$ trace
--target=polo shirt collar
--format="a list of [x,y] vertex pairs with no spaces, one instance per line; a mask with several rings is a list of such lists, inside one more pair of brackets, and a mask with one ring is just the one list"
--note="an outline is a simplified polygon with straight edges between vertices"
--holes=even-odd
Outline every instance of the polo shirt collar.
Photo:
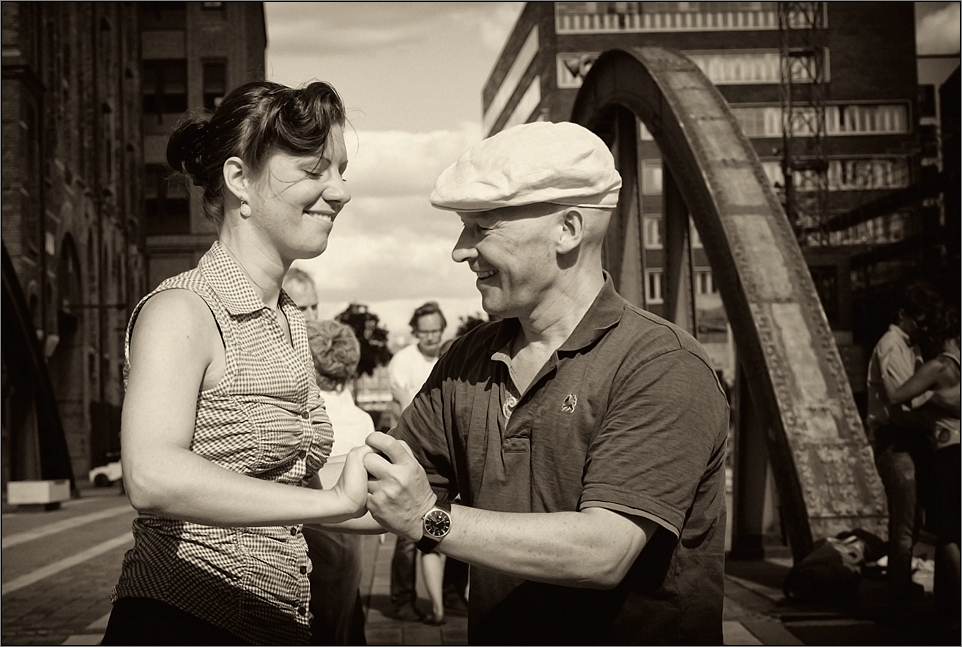
[[216,239],[212,246],[199,263],[200,270],[221,302],[229,313],[234,316],[252,313],[266,308],[265,304],[258,296],[245,273],[233,258]]
[[[558,352],[575,351],[586,347],[601,338],[607,331],[621,320],[624,310],[624,301],[615,290],[611,276],[607,271],[603,271],[604,284],[594,301],[567,340],[559,347]],[[490,350],[509,354],[511,343],[520,325],[518,318],[501,320],[497,333],[490,343]]]

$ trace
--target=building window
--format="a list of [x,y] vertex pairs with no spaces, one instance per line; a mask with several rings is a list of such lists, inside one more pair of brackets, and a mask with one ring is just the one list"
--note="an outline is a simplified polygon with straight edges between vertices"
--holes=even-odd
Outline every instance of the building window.
[[645,269],[646,279],[646,302],[649,304],[658,304],[663,303],[663,271],[659,269]]
[[189,191],[183,178],[170,176],[170,172],[164,165],[148,165],[145,170],[145,180],[144,191],[146,200],[145,209],[146,216],[145,231],[146,235],[159,235],[190,234],[190,226]]
[[644,217],[644,245],[646,249],[662,249],[663,246],[661,230],[661,218],[653,217]]
[[698,295],[707,295],[716,293],[717,290],[713,282],[713,278],[711,270],[697,270],[695,274],[696,276],[696,283],[695,288]]
[[219,106],[226,92],[226,62],[205,62],[203,65],[203,105],[206,110],[212,111]]
[[[903,104],[859,104],[855,105],[831,105],[825,107],[825,133],[834,136],[858,134],[904,134],[909,132],[908,117],[908,107]],[[732,106],[732,112],[738,121],[745,135],[751,138],[782,137],[782,109],[777,106]],[[815,114],[812,109],[797,109],[794,136],[812,136],[812,126],[815,122]]]
[[187,111],[187,62],[183,59],[171,59],[167,60],[144,60],[142,83],[143,93],[143,110],[145,115],[157,115],[158,124],[163,121],[163,114],[179,114]]
[[919,106],[920,116],[925,117],[937,117],[936,87],[930,83],[919,87]]
[[[869,190],[906,188],[910,182],[910,171],[907,161],[903,158],[877,158],[867,159],[830,160],[827,173],[829,190]],[[794,181],[799,190],[811,190],[811,178],[804,172],[798,172]]]
[[145,31],[164,30],[186,30],[186,2],[139,2],[141,29]]
[[643,195],[661,195],[662,191],[662,165],[660,160],[642,160],[642,191]]

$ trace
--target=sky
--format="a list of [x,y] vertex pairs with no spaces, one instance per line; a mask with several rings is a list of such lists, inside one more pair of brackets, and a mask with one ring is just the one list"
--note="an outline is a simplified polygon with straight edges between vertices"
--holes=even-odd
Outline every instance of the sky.
[[[414,309],[429,299],[439,303],[449,323],[446,337],[452,336],[461,317],[483,313],[472,272],[449,255],[461,229],[457,215],[434,209],[427,200],[437,176],[481,137],[481,91],[525,3],[521,2],[266,2],[265,7],[268,35],[267,78],[294,87],[317,79],[329,82],[338,90],[348,110],[346,137],[350,162],[346,176],[353,198],[337,218],[327,249],[319,258],[296,263],[313,277],[318,287],[320,317],[333,317],[353,302],[365,304],[390,332],[395,344],[411,338],[408,322]],[[960,40],[959,2],[916,2],[917,51],[921,54],[958,53]]]

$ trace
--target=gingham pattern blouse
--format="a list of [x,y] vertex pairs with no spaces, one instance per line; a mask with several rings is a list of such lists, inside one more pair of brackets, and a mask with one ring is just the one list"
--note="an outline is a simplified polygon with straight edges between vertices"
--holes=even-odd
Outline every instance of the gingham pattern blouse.
[[[221,331],[226,352],[226,368],[220,383],[199,393],[191,451],[224,468],[256,478],[292,485],[305,485],[325,463],[333,444],[333,431],[317,386],[303,317],[293,301],[282,291],[279,303],[290,324],[293,348],[282,333],[277,314],[259,299],[240,267],[217,241],[194,269],[167,280],[137,305],[130,319],[125,342],[125,382],[129,371],[129,342],[134,323],[146,300],[165,289],[189,289],[201,296],[210,308]],[[309,579],[311,565],[300,525],[238,528],[214,527],[143,513],[133,523],[134,547],[126,553],[119,582],[111,592],[111,602],[123,597],[148,597],[166,602],[234,633],[239,639],[258,644],[307,644],[310,638]]]

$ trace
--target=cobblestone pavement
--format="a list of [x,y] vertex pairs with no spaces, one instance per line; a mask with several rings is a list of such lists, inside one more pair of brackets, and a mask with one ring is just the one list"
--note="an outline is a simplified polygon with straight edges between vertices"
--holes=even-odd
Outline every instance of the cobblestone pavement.
[[[83,490],[81,498],[65,502],[60,510],[45,512],[18,512],[5,505],[2,517],[2,637],[3,645],[99,645],[110,611],[108,593],[118,577],[123,554],[132,544],[130,525],[136,514],[116,488]],[[884,624],[884,597],[877,582],[867,582],[860,592],[861,604],[846,611],[799,607],[786,604],[780,585],[791,564],[787,559],[775,559],[727,563],[724,629],[724,644],[756,645],[859,644],[953,644],[959,641],[958,625],[950,632],[933,633],[926,610],[931,608],[930,599],[908,632],[895,632]],[[390,535],[364,537],[362,593],[366,614],[366,635],[369,645],[467,645],[466,617],[448,615],[446,625],[436,627],[417,622],[401,622],[388,617],[390,570],[395,538]],[[418,582],[419,607],[426,612],[430,607],[423,582]]]

